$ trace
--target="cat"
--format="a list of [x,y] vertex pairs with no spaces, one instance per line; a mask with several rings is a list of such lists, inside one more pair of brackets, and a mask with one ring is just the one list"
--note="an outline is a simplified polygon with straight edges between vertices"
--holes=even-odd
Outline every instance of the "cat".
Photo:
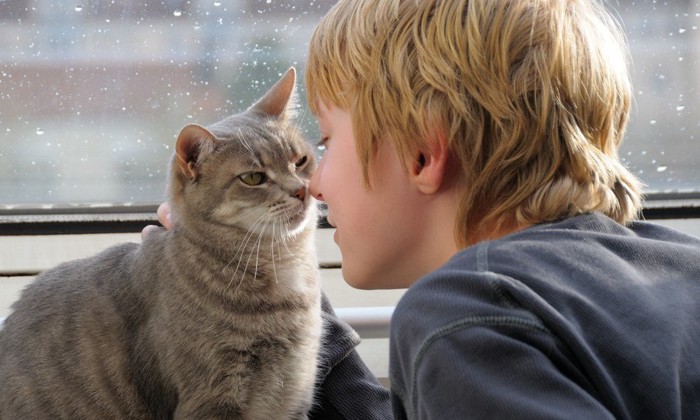
[[306,187],[316,164],[314,153],[293,123],[296,72],[292,67],[268,92],[249,109],[205,128],[191,123],[179,133],[170,169],[168,193],[174,225],[171,230],[160,229],[147,235],[141,244],[120,244],[92,257],[63,264],[41,274],[25,289],[0,333],[0,419],[78,418],[189,418],[291,419],[306,418],[312,404],[321,334],[320,293],[318,265],[314,245],[317,212],[315,201]]

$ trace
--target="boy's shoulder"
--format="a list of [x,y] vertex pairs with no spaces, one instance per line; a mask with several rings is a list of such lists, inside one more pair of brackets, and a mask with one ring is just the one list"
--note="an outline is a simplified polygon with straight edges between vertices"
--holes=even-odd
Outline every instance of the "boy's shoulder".
[[397,306],[392,321],[393,326],[407,325],[419,335],[426,335],[437,329],[466,317],[495,316],[533,318],[533,314],[555,307],[561,310],[573,300],[606,298],[600,303],[613,305],[628,298],[615,293],[623,282],[642,291],[645,283],[684,276],[691,272],[700,276],[700,239],[654,223],[637,222],[624,226],[601,214],[591,213],[556,222],[537,225],[493,241],[486,241],[460,251],[444,265],[421,279],[408,289]]

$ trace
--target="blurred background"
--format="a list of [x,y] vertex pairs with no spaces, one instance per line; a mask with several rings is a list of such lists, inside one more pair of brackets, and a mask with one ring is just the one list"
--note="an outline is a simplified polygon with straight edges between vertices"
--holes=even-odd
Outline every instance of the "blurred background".
[[[291,66],[296,66],[302,82],[308,40],[316,23],[335,0],[167,0],[163,1],[111,0],[0,0],[0,210],[69,205],[126,205],[160,203],[163,199],[167,166],[178,130],[190,122],[206,125],[248,107]],[[646,183],[648,194],[691,195],[700,192],[700,30],[700,0],[648,1],[618,0],[610,3],[623,20],[631,45],[636,103],[621,155],[628,166]],[[302,112],[300,122],[310,142],[317,139],[317,129],[312,116]],[[306,99],[302,83],[298,84],[301,99]]]

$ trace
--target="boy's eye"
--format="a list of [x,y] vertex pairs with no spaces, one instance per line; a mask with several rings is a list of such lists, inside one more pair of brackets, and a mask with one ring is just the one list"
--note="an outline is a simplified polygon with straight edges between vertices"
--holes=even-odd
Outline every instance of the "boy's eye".
[[303,156],[302,158],[298,160],[295,164],[295,167],[298,169],[304,166],[308,160],[307,156]]
[[239,177],[244,184],[251,186],[257,186],[262,184],[266,179],[266,175],[261,172],[249,172],[241,175]]
[[325,137],[319,141],[317,142],[316,147],[318,156],[322,156],[326,150],[327,149],[326,144],[328,139],[329,138]]

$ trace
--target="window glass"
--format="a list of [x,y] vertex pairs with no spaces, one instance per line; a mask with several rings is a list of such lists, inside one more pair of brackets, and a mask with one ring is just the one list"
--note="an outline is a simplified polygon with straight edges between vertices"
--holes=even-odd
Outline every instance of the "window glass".
[[700,187],[700,78],[700,0],[642,1],[619,0],[617,6],[627,32],[632,56],[635,101],[625,142],[620,154],[629,167],[647,184],[647,193],[699,193]]
[[[114,1],[13,0],[0,2],[0,110],[0,206],[60,204],[155,203],[163,200],[167,168],[178,131],[190,122],[206,125],[245,109],[291,66],[296,67],[302,80],[307,43],[316,22],[334,3],[329,0],[242,0],[226,2],[216,0]],[[315,130],[315,124],[306,113],[300,119],[306,130]],[[300,98],[304,98],[303,83],[299,83]]]
[[[330,7],[334,0],[165,0],[152,2],[140,0],[97,0],[88,2],[55,0],[0,0],[0,121],[0,208],[54,204],[157,203],[163,199],[167,165],[178,130],[192,121],[205,125],[246,108],[290,66],[295,65],[302,81],[307,42],[316,22]],[[612,5],[624,21],[632,52],[636,102],[621,157],[647,184],[647,192],[700,192],[698,165],[700,146],[700,0],[648,1],[619,0]],[[301,122],[310,139],[316,137],[314,119],[302,111]],[[304,99],[303,85],[299,83],[300,98]]]

